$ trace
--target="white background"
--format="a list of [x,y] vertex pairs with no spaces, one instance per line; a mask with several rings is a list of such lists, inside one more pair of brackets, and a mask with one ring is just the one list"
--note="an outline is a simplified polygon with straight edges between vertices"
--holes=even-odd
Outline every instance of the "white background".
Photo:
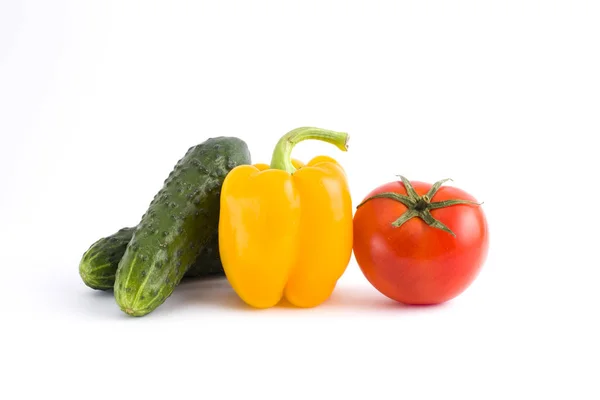
[[[598,145],[591,142],[600,130],[600,9],[595,1],[271,1],[0,1],[0,238],[1,248],[0,397],[7,399],[35,398],[102,399],[182,398],[333,399],[354,395],[363,399],[468,399],[599,398],[598,289]],[[96,292],[82,285],[77,270],[80,256],[94,240],[121,227],[136,224],[171,168],[188,148],[212,136],[235,135],[248,142],[254,162],[268,162],[275,141],[287,131],[306,124],[350,133],[351,148],[346,154],[325,143],[302,143],[293,154],[302,160],[321,153],[336,157],[348,171],[355,206],[372,188],[396,178],[396,174],[431,182],[448,177],[483,202],[492,234],[489,256],[479,277],[463,295],[439,307],[411,308],[392,304],[367,283],[353,259],[330,301],[310,311],[279,308],[260,311],[246,309],[224,281],[195,282],[180,286],[162,307],[144,318],[132,318],[119,311],[111,293]]]

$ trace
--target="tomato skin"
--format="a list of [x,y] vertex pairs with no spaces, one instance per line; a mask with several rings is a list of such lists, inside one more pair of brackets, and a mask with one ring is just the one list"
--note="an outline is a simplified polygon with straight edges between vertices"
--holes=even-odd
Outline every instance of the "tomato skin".
[[[480,205],[457,205],[431,210],[431,214],[454,232],[456,236],[428,225],[418,217],[409,220],[399,227],[393,227],[392,223],[406,211],[407,207],[398,201],[387,198],[375,198],[366,202],[356,210],[353,222],[354,235],[353,242],[355,259],[366,278],[376,289],[389,298],[405,304],[439,304],[454,298],[468,288],[478,275],[488,253],[489,235],[486,217]],[[442,186],[430,202],[456,199],[476,201],[474,197],[459,188]],[[373,190],[365,198],[388,191],[407,195],[403,182],[389,182]],[[418,195],[425,195],[432,185],[424,182],[410,181]]]

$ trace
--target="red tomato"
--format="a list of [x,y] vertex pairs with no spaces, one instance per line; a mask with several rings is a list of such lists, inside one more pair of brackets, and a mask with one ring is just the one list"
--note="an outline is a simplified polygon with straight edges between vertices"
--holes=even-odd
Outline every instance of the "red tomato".
[[[439,304],[460,295],[476,278],[487,256],[489,238],[487,222],[481,206],[477,204],[451,204],[441,208],[439,202],[450,200],[476,201],[472,196],[457,187],[441,186],[429,199],[426,195],[433,185],[427,183],[405,180],[387,183],[373,190],[356,210],[354,218],[354,254],[358,265],[369,282],[385,296],[404,304]],[[400,216],[409,211],[414,215],[399,226],[392,225]],[[370,198],[385,193],[404,195],[400,200],[386,197]]]

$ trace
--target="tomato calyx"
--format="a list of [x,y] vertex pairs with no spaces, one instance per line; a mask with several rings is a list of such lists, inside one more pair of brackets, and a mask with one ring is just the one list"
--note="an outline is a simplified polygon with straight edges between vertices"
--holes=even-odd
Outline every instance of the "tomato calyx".
[[366,199],[357,206],[357,209],[367,202],[379,198],[388,198],[399,202],[406,206],[407,210],[391,224],[396,228],[401,226],[409,220],[413,218],[418,217],[431,227],[442,230],[456,237],[455,233],[440,221],[434,218],[430,211],[436,209],[462,204],[471,205],[480,205],[483,203],[478,203],[467,200],[455,199],[433,202],[432,199],[443,184],[452,179],[445,179],[435,182],[430,189],[427,194],[421,196],[415,190],[409,180],[403,176],[398,175],[406,189],[407,195],[394,192],[385,192],[376,194]]

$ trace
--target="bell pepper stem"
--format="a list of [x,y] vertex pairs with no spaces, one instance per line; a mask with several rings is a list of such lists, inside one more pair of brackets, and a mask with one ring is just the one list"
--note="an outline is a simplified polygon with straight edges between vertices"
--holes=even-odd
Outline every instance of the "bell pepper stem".
[[292,163],[291,154],[292,150],[296,144],[302,141],[311,139],[318,140],[330,143],[334,145],[343,151],[347,151],[348,147],[349,135],[344,132],[339,132],[312,127],[302,127],[293,130],[282,136],[276,145],[272,155],[270,166],[273,169],[279,169],[291,173],[295,172],[295,168]]

